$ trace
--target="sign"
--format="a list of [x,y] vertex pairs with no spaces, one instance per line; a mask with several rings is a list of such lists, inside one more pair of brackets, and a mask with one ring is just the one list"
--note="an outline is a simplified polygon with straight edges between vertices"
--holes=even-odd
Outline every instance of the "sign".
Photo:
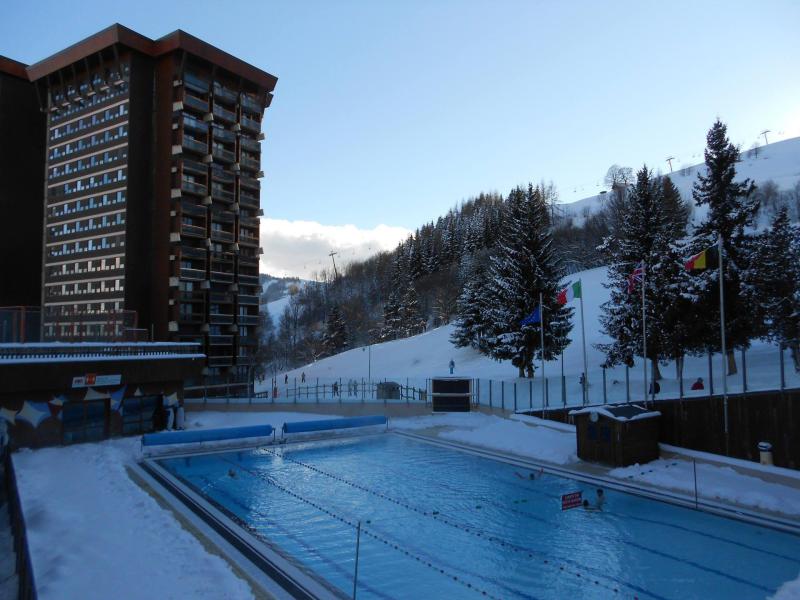
[[567,510],[578,507],[582,506],[582,491],[578,491],[570,493],[566,494],[563,494],[561,498],[562,506],[562,511]]
[[72,382],[72,388],[81,388],[97,386],[106,386],[119,385],[121,382],[121,374],[106,375],[86,374],[87,375],[73,377]]

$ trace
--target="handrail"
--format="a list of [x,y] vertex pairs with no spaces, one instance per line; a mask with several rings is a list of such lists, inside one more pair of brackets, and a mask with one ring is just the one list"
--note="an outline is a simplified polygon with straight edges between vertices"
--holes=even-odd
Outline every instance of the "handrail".
[[18,577],[18,600],[37,600],[37,593],[27,537],[27,530],[18,490],[11,454],[7,446],[2,449],[5,471],[5,484],[8,497],[8,510],[14,543],[14,549],[16,556],[16,573]]

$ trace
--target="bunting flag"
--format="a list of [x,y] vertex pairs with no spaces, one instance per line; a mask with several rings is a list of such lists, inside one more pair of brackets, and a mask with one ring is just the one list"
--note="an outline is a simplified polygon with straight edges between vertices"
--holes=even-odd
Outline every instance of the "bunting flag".
[[520,321],[521,325],[529,325],[541,323],[541,313],[540,306],[537,306],[533,312],[529,315]]
[[691,257],[688,261],[685,262],[685,269],[688,271],[698,271],[717,267],[719,258],[717,246],[712,246]]
[[10,424],[14,425],[17,413],[16,411],[6,408],[0,408],[0,417],[6,421]]
[[628,278],[628,285],[627,290],[628,294],[633,292],[637,284],[643,281],[645,273],[645,266],[643,261],[638,263],[633,271]]
[[22,408],[16,416],[18,420],[23,420],[28,422],[35,428],[45,419],[51,416],[49,405],[47,402],[35,402],[25,401]]
[[573,300],[582,297],[582,291],[581,280],[576,281],[578,282],[568,284],[567,287],[560,291],[557,297],[557,301],[559,305],[564,305]]
[[123,408],[122,403],[127,386],[123,385],[123,386],[111,393],[111,410],[117,412],[121,415],[123,414]]

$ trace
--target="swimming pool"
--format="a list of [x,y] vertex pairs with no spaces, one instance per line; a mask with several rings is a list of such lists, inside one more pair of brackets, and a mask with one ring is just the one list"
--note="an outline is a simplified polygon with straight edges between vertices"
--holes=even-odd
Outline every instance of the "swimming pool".
[[519,467],[449,448],[426,444],[395,433],[371,436],[269,446],[246,450],[159,459],[158,464],[257,536],[346,597],[353,594],[357,523],[361,523],[357,585],[358,598],[521,598],[528,599],[601,598],[680,599],[691,598],[766,598],[800,571],[800,537],[611,490],[601,511],[561,510],[561,495],[582,489],[585,497],[595,498],[595,487],[546,473],[533,479]]

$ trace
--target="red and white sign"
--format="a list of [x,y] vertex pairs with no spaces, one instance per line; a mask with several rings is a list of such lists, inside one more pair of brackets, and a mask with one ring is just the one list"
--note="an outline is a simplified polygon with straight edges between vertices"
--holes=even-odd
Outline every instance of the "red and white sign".
[[567,510],[578,507],[582,506],[582,491],[578,491],[570,493],[566,494],[563,494],[561,498],[562,504],[562,511]]
[[80,388],[96,386],[102,386],[119,385],[121,382],[121,374],[107,375],[87,374],[82,376],[73,377],[72,384],[72,388]]

